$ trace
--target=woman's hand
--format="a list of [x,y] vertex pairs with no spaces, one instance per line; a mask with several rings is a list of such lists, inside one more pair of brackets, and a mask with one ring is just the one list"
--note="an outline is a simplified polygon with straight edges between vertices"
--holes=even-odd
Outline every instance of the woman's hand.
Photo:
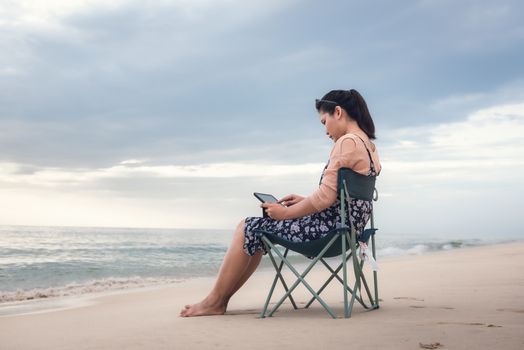
[[289,194],[278,201],[278,203],[280,203],[286,206],[291,206],[303,200],[304,198],[304,197],[299,195],[293,194]]
[[288,209],[281,204],[279,203],[270,203],[266,202],[261,204],[261,206],[265,211],[269,217],[275,220],[282,220],[287,219],[287,216],[286,216]]

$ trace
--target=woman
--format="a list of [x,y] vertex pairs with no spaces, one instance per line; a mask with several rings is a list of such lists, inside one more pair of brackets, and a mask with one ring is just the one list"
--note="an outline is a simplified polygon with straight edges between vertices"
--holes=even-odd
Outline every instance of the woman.
[[[337,172],[339,168],[346,167],[365,175],[377,175],[381,169],[376,148],[371,140],[375,139],[375,127],[363,97],[355,90],[332,90],[320,100],[315,101],[321,123],[325,125],[327,135],[335,142],[328,163],[323,171],[318,190],[307,197],[291,194],[284,197],[276,203],[263,203],[262,206],[269,217],[249,217],[241,221],[236,228],[233,240],[225,256],[214,286],[206,298],[199,303],[186,305],[179,315],[183,317],[224,314],[230,298],[248,279],[256,269],[263,255],[267,253],[263,244],[254,234],[252,230],[259,229],[275,232],[283,238],[293,241],[307,241],[322,238],[330,231],[336,228],[340,220],[340,203],[337,197]],[[358,235],[360,235],[368,220],[372,209],[371,201],[353,200],[350,218],[355,226]]]

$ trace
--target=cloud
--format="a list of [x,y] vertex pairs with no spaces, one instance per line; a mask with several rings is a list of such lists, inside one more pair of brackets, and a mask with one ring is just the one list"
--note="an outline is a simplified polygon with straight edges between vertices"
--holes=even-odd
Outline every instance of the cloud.
[[423,157],[418,157],[419,161],[434,160],[440,160],[451,161],[455,160],[466,161],[470,160],[474,161],[487,162],[499,159],[517,159],[523,155],[521,146],[524,146],[522,135],[524,131],[524,103],[494,106],[476,111],[469,115],[465,120],[417,127],[407,127],[388,132],[385,140],[389,147],[388,155],[396,153],[396,157],[407,158],[413,158],[414,152],[418,152]]
[[[86,69],[108,69],[110,73],[117,74],[119,69],[159,70],[167,67],[171,69],[181,68],[179,59],[187,60],[211,51],[217,54],[221,47],[213,42],[213,37],[255,22],[274,13],[293,5],[296,1],[254,1],[247,3],[240,1],[179,0],[175,1],[102,1],[98,0],[68,1],[56,0],[48,1],[44,4],[33,1],[22,0],[14,2],[4,2],[0,8],[2,15],[0,24],[4,30],[2,37],[6,48],[10,46],[11,50],[5,50],[4,60],[30,68],[28,63],[52,65],[64,61],[69,64],[90,62]],[[46,57],[38,57],[43,53],[54,56],[55,62],[42,62]],[[25,62],[14,58],[20,58],[20,50],[24,53]],[[79,53],[71,60],[67,53],[74,54]],[[141,54],[143,52],[155,52],[155,55]],[[67,73],[72,68],[60,67]]]
[[261,177],[303,176],[305,174],[316,174],[323,164],[319,163],[311,163],[292,165],[266,164],[261,162],[245,163],[214,163],[185,166],[175,165],[143,165],[142,161],[132,159],[123,161],[119,164],[108,168],[94,169],[35,168],[29,173],[23,171],[24,165],[9,163],[0,163],[0,183],[7,184],[11,186],[36,186],[62,188],[69,186],[80,186],[106,179],[146,178],[157,179],[155,178],[168,179],[188,178],[192,179],[207,178],[213,179],[222,178]]
[[519,171],[524,170],[524,115],[524,103],[519,104],[496,106],[476,111],[463,121],[411,128],[404,128],[389,133],[388,137],[389,145],[384,148],[383,156],[384,166],[396,180],[398,184],[405,184],[398,187],[400,196],[408,188],[424,186],[429,189],[436,187],[452,194],[459,186],[464,190],[478,191],[481,184],[488,186],[504,186],[508,183],[518,184]]
[[[3,205],[12,208],[0,214],[0,222],[9,223],[62,224],[83,224],[113,226],[196,227],[229,227],[244,216],[259,215],[259,207],[250,194],[255,191],[273,192],[277,197],[290,193],[308,194],[315,190],[324,163],[283,163],[266,161],[201,163],[192,165],[158,164],[150,159],[125,159],[112,166],[99,168],[48,167],[4,162],[0,164],[0,191]],[[454,230],[470,227],[486,232],[495,230],[501,223],[500,219],[520,205],[518,195],[523,189],[520,179],[524,166],[524,141],[521,136],[524,132],[524,103],[494,106],[476,111],[461,121],[392,130],[378,143],[383,169],[378,181],[380,199],[376,204],[378,222],[391,232],[413,232],[415,227],[428,226],[427,230],[437,233],[443,228],[438,224],[443,220]],[[494,219],[488,223],[475,221],[479,215],[492,215]],[[518,227],[520,219],[516,216],[505,223],[511,227]],[[505,206],[485,205],[504,201]],[[26,203],[32,203],[29,213]]]
[[[467,205],[478,209],[482,194],[489,194],[491,199],[514,198],[510,188],[520,188],[516,179],[522,167],[521,114],[524,87],[521,63],[524,28],[520,16],[522,5],[518,0],[497,2],[411,1],[405,3],[332,1],[328,12],[323,3],[294,1],[57,1],[40,2],[21,0],[0,3],[0,165],[0,189],[4,204],[13,208],[0,214],[0,222],[65,223],[139,225],[146,223],[168,226],[188,225],[205,210],[208,216],[198,224],[226,226],[237,219],[234,213],[247,214],[246,207],[257,207],[248,196],[254,190],[272,189],[277,194],[312,192],[330,147],[311,102],[333,88],[356,88],[364,94],[376,122],[384,169],[380,182],[386,221],[391,228],[406,227],[401,210],[417,214],[418,223],[435,221],[423,208],[450,215]],[[341,14],[340,21],[333,21],[333,13]],[[455,199],[450,204],[444,201],[445,196]],[[28,202],[35,203],[29,214]],[[113,208],[115,215],[104,215]]]
[[505,82],[499,86],[489,88],[484,88],[463,94],[453,94],[440,98],[435,99],[427,108],[426,113],[435,114],[442,114],[447,113],[452,115],[454,120],[459,116],[463,116],[474,112],[483,108],[488,108],[495,105],[504,105],[517,103],[524,99],[524,80],[520,78],[516,78]]
[[520,207],[520,195],[524,190],[521,178],[524,171],[524,118],[524,103],[493,106],[472,112],[466,119],[461,121],[392,130],[387,137],[388,146],[379,148],[382,152],[383,169],[379,182],[381,191],[387,194],[376,203],[382,225],[397,233],[407,232],[416,234],[418,230],[437,235],[443,232],[460,237],[466,234],[493,234],[503,226],[507,229],[520,230],[522,223],[517,212]]

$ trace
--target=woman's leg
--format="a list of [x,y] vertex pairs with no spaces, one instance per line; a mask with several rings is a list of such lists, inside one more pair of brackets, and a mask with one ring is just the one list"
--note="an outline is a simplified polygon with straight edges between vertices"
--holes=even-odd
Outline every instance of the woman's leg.
[[[229,299],[243,284],[255,270],[261,258],[256,255],[252,257],[246,254],[243,249],[244,241],[244,227],[245,223],[243,219],[237,227],[231,244],[225,256],[217,277],[214,287],[205,299],[199,303],[191,305],[186,305],[184,309],[180,311],[180,316],[192,316],[221,314],[225,313]],[[258,256],[262,252],[257,252]]]
[[235,294],[250,277],[256,269],[258,266],[263,256],[263,255],[262,251],[257,251],[251,258],[242,276],[237,283],[232,292],[230,296],[227,300],[226,303],[226,307],[230,297]]

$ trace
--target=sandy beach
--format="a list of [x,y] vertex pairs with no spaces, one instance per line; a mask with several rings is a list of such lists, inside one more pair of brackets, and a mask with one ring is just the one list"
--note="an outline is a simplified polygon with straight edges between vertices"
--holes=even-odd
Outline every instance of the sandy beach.
[[[200,301],[213,284],[214,278],[199,278],[159,288],[99,296],[90,296],[76,307],[30,314],[0,317],[0,349],[208,349],[212,348],[237,349],[270,349],[274,348],[301,349],[327,348],[334,349],[410,349],[431,348],[454,349],[524,349],[524,242],[453,250],[414,256],[405,256],[380,260],[379,282],[381,309],[369,312],[356,303],[351,319],[343,319],[341,284],[334,283],[323,294],[326,302],[334,308],[340,318],[333,320],[317,302],[308,309],[293,310],[288,302],[271,318],[260,319],[259,315],[273,276],[273,271],[261,268],[231,300],[227,313],[222,316],[182,318],[177,315],[184,304]],[[319,288],[329,272],[319,265],[306,279],[315,287]],[[302,304],[310,299],[304,287],[296,290],[295,299]],[[271,302],[277,302],[281,289]]]

